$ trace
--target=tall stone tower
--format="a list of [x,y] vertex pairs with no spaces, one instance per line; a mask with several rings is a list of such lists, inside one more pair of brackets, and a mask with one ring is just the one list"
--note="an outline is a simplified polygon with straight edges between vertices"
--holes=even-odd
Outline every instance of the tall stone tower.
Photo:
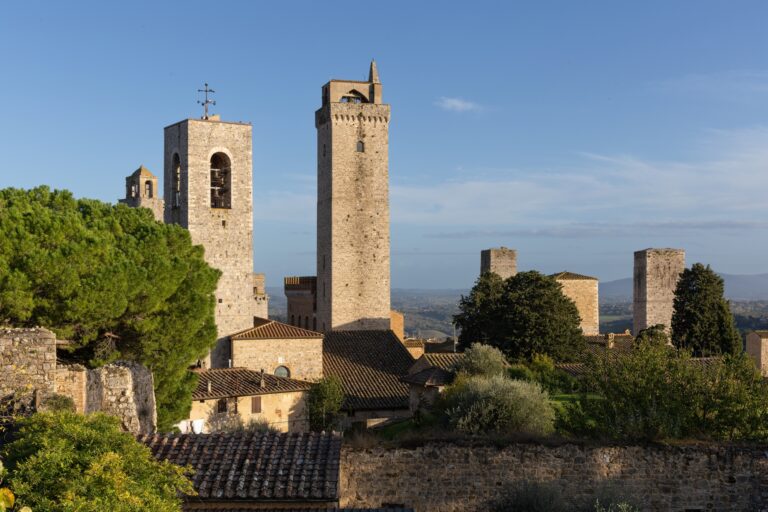
[[390,239],[388,185],[388,130],[390,118],[390,106],[382,103],[382,88],[375,62],[371,62],[368,82],[332,80],[322,87],[322,107],[314,113],[317,132],[318,186],[317,223],[317,305],[318,330],[342,330],[390,329]]
[[493,272],[500,276],[504,280],[517,274],[517,251],[503,247],[498,248],[487,249],[481,251],[481,275],[487,272]]
[[250,124],[221,121],[217,115],[202,119],[187,119],[164,128],[164,162],[165,222],[179,224],[189,230],[193,243],[204,245],[206,262],[222,272],[216,292],[216,309],[215,313],[219,342],[211,354],[208,362],[211,367],[225,367],[230,357],[226,336],[254,326],[254,316],[266,316],[267,297],[264,293],[263,276],[253,273],[252,144],[252,128]]
[[685,268],[685,251],[681,249],[649,249],[634,252],[633,305],[633,332],[636,336],[640,330],[658,324],[663,324],[669,333],[673,311],[673,304],[675,291],[680,274]]
[[157,177],[142,165],[135,171],[130,176],[126,177],[126,194],[125,198],[118,201],[132,207],[145,207],[150,209],[157,221],[163,222],[164,200],[159,196],[158,181]]

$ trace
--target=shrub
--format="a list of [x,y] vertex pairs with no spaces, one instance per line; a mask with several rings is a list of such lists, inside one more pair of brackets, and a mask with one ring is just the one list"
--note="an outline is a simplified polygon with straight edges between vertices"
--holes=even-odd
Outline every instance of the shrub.
[[507,371],[507,375],[510,379],[531,382],[537,380],[532,370],[525,364],[517,363],[510,366]]
[[45,397],[40,404],[40,411],[57,412],[75,412],[75,406],[72,398],[64,395],[54,393]]
[[20,500],[39,511],[69,511],[94,512],[101,511],[126,512],[138,510],[149,510],[161,512],[181,511],[181,495],[195,493],[191,483],[184,475],[184,469],[167,462],[157,461],[148,449],[129,434],[121,431],[118,419],[99,413],[83,416],[68,412],[55,413],[38,413],[21,421],[17,439],[3,448],[10,471],[9,482]]
[[451,426],[460,431],[474,434],[483,433],[545,435],[553,431],[555,413],[547,395],[538,384],[515,380],[510,380],[500,376],[471,376],[457,378],[453,385],[448,387],[442,399],[442,407]]
[[464,356],[456,366],[454,370],[471,375],[481,375],[486,376],[503,375],[507,370],[508,365],[505,357],[501,351],[493,346],[474,343],[464,352]]
[[548,393],[570,393],[574,391],[578,388],[578,381],[565,372],[556,368],[554,362],[549,356],[535,353],[529,366],[533,375],[534,380],[540,384]]

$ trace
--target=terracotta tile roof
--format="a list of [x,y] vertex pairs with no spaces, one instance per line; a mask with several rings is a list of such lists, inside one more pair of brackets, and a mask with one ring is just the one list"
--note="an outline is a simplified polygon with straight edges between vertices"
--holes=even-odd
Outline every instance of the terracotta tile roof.
[[281,377],[244,368],[217,368],[219,369],[193,370],[199,377],[197,386],[192,395],[193,400],[202,400],[244,396],[253,396],[286,392],[307,391],[312,387],[311,383],[291,378]]
[[305,329],[280,322],[272,320],[260,318],[254,318],[254,327],[230,335],[230,339],[235,340],[275,339],[319,338],[323,337],[322,333]]
[[758,335],[762,338],[768,338],[768,330],[754,330],[747,334],[754,333]]
[[326,333],[323,342],[323,370],[325,375],[335,375],[339,377],[344,388],[345,398],[343,410],[388,409],[408,408],[409,389],[405,383],[400,382],[399,377],[406,375],[414,359],[392,331],[334,331]]
[[566,271],[553,274],[550,276],[558,280],[598,280],[597,278],[590,276],[575,273]]
[[423,357],[431,365],[440,369],[450,371],[454,368],[456,364],[464,358],[464,353],[425,353]]
[[404,383],[427,387],[430,386],[445,386],[451,383],[455,377],[455,373],[451,371],[436,367],[429,367],[410,375],[403,376],[400,380]]
[[272,433],[238,432],[211,434],[151,435],[140,436],[139,440],[148,446],[155,457],[181,466],[190,465],[194,472],[192,482],[198,495],[188,500],[256,500],[264,502],[289,501],[338,501],[338,490],[341,440],[337,435],[322,433]]

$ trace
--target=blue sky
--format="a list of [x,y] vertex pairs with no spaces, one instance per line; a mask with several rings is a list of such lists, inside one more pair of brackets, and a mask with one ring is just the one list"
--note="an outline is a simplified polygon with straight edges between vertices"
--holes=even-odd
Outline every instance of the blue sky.
[[631,276],[632,251],[650,246],[686,248],[689,262],[704,261],[720,272],[740,274],[768,272],[768,202],[764,200],[768,184],[768,3],[740,1],[380,2],[24,2],[5,3],[0,22],[2,108],[0,186],[29,187],[41,184],[72,190],[76,195],[114,201],[123,194],[124,177],[143,163],[157,174],[162,172],[162,128],[182,118],[199,116],[196,91],[206,80],[216,89],[217,111],[224,119],[253,122],[255,268],[266,273],[268,286],[279,286],[284,275],[314,274],[315,220],[315,133],[313,116],[320,103],[320,87],[330,78],[365,79],[370,58],[377,58],[386,102],[391,103],[390,152],[393,287],[407,288],[467,288],[478,275],[480,249],[502,245],[518,249],[519,268],[551,272],[569,270],[609,280]]

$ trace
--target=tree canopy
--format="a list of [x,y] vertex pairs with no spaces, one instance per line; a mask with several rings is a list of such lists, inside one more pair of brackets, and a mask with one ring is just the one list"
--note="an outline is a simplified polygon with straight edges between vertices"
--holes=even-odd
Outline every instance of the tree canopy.
[[531,359],[534,354],[545,354],[556,360],[569,360],[581,351],[584,343],[578,311],[574,303],[563,294],[561,285],[554,279],[535,271],[520,272],[504,281],[495,273],[484,273],[478,280],[468,296],[462,296],[459,306],[459,312],[454,318],[455,324],[461,328],[459,343],[464,348],[473,343],[481,343],[497,347],[510,359]]
[[672,321],[672,342],[676,347],[689,350],[695,356],[703,356],[738,353],[742,348],[742,342],[728,303],[724,297],[724,281],[711,268],[700,263],[696,263],[689,269],[685,269],[681,274],[676,288]]
[[97,366],[120,358],[134,360],[147,366],[154,373],[159,427],[167,428],[187,415],[195,380],[187,367],[208,352],[216,340],[214,293],[220,272],[205,264],[202,246],[193,246],[188,231],[180,227],[156,222],[150,211],[85,199],[75,199],[69,191],[50,191],[46,186],[28,190],[0,189],[0,323],[20,327],[41,325],[53,330],[60,339],[72,340],[75,356],[90,365]]
[[181,498],[179,493],[194,494],[193,484],[184,476],[184,469],[167,462],[157,461],[151,454],[150,450],[127,433],[121,432],[118,419],[99,413],[84,416],[69,412],[55,413],[39,413],[22,420],[17,439],[3,449],[10,475],[9,482],[16,494],[18,502],[31,506],[33,510],[57,512],[126,512],[140,510],[171,512],[181,511]]

